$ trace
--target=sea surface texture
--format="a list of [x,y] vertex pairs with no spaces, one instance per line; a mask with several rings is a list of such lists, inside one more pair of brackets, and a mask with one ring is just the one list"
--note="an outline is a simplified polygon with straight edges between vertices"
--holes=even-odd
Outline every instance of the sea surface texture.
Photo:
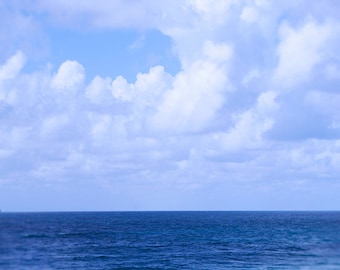
[[0,269],[141,269],[340,269],[340,212],[80,212],[64,213],[0,213]]

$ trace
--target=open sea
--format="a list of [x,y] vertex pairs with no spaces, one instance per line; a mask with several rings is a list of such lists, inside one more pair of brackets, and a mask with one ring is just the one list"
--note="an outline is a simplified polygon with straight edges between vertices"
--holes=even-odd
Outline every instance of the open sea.
[[340,269],[340,212],[56,212],[50,213],[0,213],[0,269],[121,269]]

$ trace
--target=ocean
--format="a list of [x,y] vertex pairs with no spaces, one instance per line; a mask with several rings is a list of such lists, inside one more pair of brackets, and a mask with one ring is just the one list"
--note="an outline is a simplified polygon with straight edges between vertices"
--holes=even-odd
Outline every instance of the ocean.
[[0,213],[0,269],[10,270],[39,269],[340,269],[340,212],[52,212],[48,213]]

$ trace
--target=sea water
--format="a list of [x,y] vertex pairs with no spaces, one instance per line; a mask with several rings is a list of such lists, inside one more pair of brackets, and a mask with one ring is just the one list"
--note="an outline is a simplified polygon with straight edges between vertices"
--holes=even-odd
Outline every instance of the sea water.
[[146,269],[340,269],[340,212],[70,212],[58,213],[0,213],[0,269]]

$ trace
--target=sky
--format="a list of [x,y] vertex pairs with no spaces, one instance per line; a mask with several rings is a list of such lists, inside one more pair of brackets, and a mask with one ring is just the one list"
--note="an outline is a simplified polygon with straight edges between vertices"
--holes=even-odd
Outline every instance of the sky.
[[127,211],[150,210],[340,210],[340,21],[340,2],[336,0],[311,1],[307,0],[88,0],[0,0],[0,210],[5,211]]

